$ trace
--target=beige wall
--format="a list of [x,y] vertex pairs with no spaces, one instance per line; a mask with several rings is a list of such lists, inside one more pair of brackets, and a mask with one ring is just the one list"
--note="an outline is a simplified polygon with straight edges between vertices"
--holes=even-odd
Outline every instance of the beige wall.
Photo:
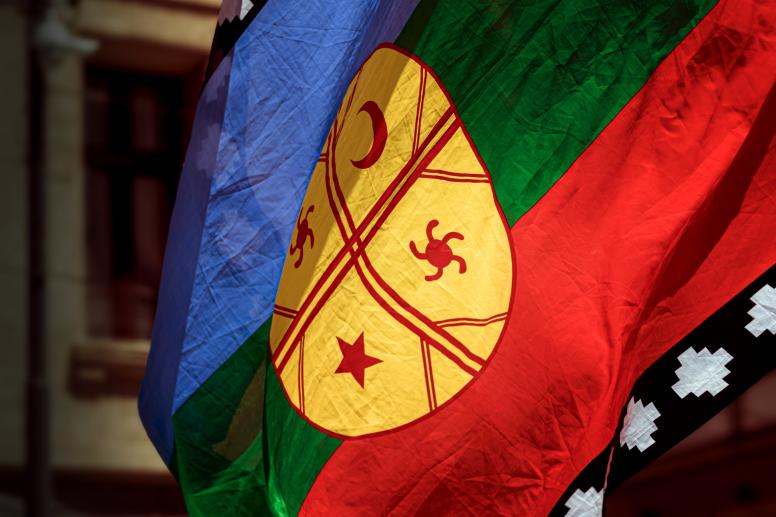
[[120,397],[102,397],[95,399],[77,399],[66,388],[73,345],[90,341],[86,331],[86,246],[84,233],[86,212],[83,149],[84,116],[83,61],[79,56],[70,56],[50,65],[46,127],[47,151],[47,226],[48,316],[47,327],[52,389],[52,435],[53,465],[64,467],[107,468],[125,470],[159,470],[163,467],[140,425],[134,399]]
[[[85,252],[84,232],[85,222],[83,143],[83,60],[72,57],[54,70],[51,88],[52,102],[48,127],[51,145],[49,156],[58,158],[51,165],[49,183],[49,222],[58,229],[51,234],[50,246],[52,251],[49,263],[51,273],[49,337],[52,354],[54,392],[53,433],[54,464],[59,466],[149,471],[163,470],[164,466],[147,438],[138,418],[135,399],[123,397],[103,397],[96,399],[76,399],[65,390],[70,347],[91,341],[85,331]],[[141,67],[165,69],[194,57],[203,58],[208,52],[215,23],[215,11],[187,10],[185,4],[123,2],[112,0],[85,0],[79,4],[77,25],[82,32],[110,47],[110,52],[99,52],[94,58],[119,67]],[[167,62],[132,61],[135,42],[162,48],[150,54],[167,58]]]
[[[84,130],[84,57],[70,55],[49,63],[46,120],[46,194],[47,340],[51,387],[53,464],[57,467],[106,469],[153,472],[165,469],[140,424],[134,398],[109,396],[87,399],[74,397],[67,389],[68,371],[74,346],[93,343],[86,331],[86,284]],[[0,190],[0,242],[4,242],[0,260],[0,404],[3,412],[0,425],[0,466],[22,465],[23,460],[26,299],[26,117],[26,58],[24,19],[16,8],[3,5],[0,11],[0,156],[3,186]],[[89,58],[104,65],[155,72],[179,73],[207,56],[216,20],[218,0],[164,0],[139,3],[113,0],[83,0],[76,11],[75,24],[81,32],[101,42],[103,49]]]
[[[93,34],[103,37],[138,40],[157,44],[197,50],[208,53],[215,26],[216,19],[214,12],[203,8],[211,7],[216,10],[221,3],[216,0],[165,1],[151,2],[133,2],[117,0],[81,0],[78,11],[77,26],[82,33]],[[191,10],[187,9],[187,5],[196,8]]]

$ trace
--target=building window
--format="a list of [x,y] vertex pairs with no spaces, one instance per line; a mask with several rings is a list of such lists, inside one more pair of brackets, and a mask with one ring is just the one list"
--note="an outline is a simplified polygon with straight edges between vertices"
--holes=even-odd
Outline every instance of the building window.
[[168,227],[184,152],[184,138],[191,115],[185,103],[184,81],[179,78],[144,75],[88,66],[86,74],[85,123],[88,271],[88,333],[93,338],[144,339],[150,337]]

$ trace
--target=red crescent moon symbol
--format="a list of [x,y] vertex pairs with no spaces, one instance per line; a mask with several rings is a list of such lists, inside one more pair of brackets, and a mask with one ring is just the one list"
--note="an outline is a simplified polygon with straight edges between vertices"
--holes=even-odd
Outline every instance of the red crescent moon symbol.
[[358,113],[365,112],[371,117],[373,133],[373,140],[371,148],[364,157],[359,160],[351,160],[352,164],[357,168],[364,169],[371,167],[380,157],[384,149],[387,137],[387,128],[384,116],[377,104],[373,101],[366,101],[360,109]]

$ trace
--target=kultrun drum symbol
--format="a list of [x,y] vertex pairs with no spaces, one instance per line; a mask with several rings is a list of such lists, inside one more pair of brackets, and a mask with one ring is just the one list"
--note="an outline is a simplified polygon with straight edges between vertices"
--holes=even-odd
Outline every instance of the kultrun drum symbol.
[[289,401],[307,421],[326,432],[341,437],[363,436],[394,430],[434,413],[476,379],[493,353],[505,327],[513,290],[513,255],[508,226],[495,200],[491,179],[446,91],[425,63],[397,48],[386,44],[377,49],[356,74],[345,95],[312,176],[281,277],[270,334],[272,360]]

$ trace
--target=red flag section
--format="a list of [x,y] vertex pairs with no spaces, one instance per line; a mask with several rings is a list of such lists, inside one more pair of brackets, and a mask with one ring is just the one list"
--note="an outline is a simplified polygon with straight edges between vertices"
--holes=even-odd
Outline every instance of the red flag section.
[[517,256],[516,295],[505,340],[480,379],[433,419],[375,438],[345,441],[325,466],[302,507],[302,514],[365,514],[378,508],[399,513],[546,514],[578,473],[610,442],[632,384],[650,364],[776,261],[776,88],[776,3],[767,1],[727,2],[719,4],[660,66],[650,80],[540,202],[513,227],[512,234]]

